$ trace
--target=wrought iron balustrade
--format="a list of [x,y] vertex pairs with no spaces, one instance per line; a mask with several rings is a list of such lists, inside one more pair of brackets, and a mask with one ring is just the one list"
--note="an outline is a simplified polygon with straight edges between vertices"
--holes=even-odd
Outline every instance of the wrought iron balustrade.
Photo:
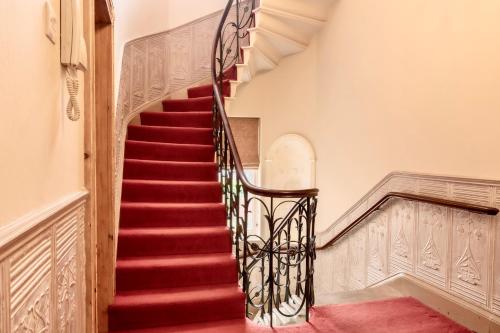
[[[294,318],[301,314],[308,320],[310,307],[314,304],[313,282],[315,247],[315,234],[314,227],[318,189],[289,190],[265,189],[250,183],[246,176],[224,107],[223,85],[228,70],[242,61],[241,47],[249,44],[249,29],[253,27],[255,19],[253,11],[256,7],[257,1],[229,0],[222,16],[214,42],[212,56],[212,76],[214,92],[213,119],[213,133],[220,181],[223,187],[224,202],[226,206],[228,223],[232,231],[234,248],[238,263],[238,270],[241,286],[246,295],[247,316],[272,325],[287,322],[287,318]],[[251,207],[258,207],[262,221],[260,230],[251,234],[248,223]],[[231,11],[236,11],[233,15],[229,15]],[[235,16],[235,20],[227,19]]]

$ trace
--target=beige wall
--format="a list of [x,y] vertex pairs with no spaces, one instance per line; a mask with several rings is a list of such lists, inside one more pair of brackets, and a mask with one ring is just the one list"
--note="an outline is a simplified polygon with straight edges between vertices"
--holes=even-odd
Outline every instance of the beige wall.
[[500,179],[500,22],[500,2],[491,0],[478,2],[459,0],[427,1],[396,1],[384,0],[371,4],[361,0],[340,0],[332,9],[328,23],[305,53],[284,59],[277,70],[258,77],[247,86],[240,89],[233,115],[262,116],[263,154],[275,138],[287,132],[299,133],[311,140],[318,158],[317,183],[320,188],[319,230],[323,229],[345,211],[389,172],[396,170],[492,179]]
[[228,0],[114,0],[115,12],[115,86],[118,87],[124,46],[128,41],[141,37],[160,32],[166,31],[222,9]]
[[[83,183],[83,118],[78,122],[72,122],[66,117],[63,106],[66,102],[67,98],[63,84],[63,71],[60,65],[59,44],[54,45],[44,36],[44,0],[27,1],[3,0],[0,4],[0,21],[2,25],[0,32],[0,106],[2,115],[0,125],[0,225],[5,224],[19,217],[53,202],[69,193],[81,190]],[[55,12],[59,13],[59,0],[52,0]],[[80,90],[83,90],[83,79],[80,79]]]

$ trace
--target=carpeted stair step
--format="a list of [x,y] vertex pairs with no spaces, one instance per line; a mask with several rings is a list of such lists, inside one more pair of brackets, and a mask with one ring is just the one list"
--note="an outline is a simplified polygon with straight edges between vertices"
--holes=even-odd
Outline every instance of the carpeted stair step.
[[125,147],[125,158],[130,159],[142,159],[151,160],[170,161],[203,162],[214,162],[214,149],[213,145],[176,144],[172,143],[163,143],[126,140]]
[[237,69],[236,65],[234,65],[224,71],[223,75],[225,80],[237,80]]
[[124,162],[123,179],[163,180],[194,181],[217,181],[217,165],[213,162],[182,162],[160,161],[148,160],[126,159]]
[[164,255],[196,254],[219,253],[231,253],[232,246],[229,229],[225,227],[199,227],[195,228],[191,227],[177,228],[121,228],[119,232],[118,247],[118,258],[126,257]]
[[237,270],[236,260],[231,253],[217,254],[181,255],[176,256],[154,257],[119,258],[116,263],[116,284],[117,292],[133,290],[143,290],[179,287],[188,287],[195,286],[237,283]]
[[213,104],[213,96],[208,96],[206,97],[193,98],[185,99],[177,99],[165,100],[162,102],[164,111],[211,111]]
[[124,179],[122,186],[122,201],[135,202],[153,202],[186,203],[212,203],[221,202],[222,198],[222,189],[219,182],[182,181],[137,180]]
[[109,325],[110,331],[139,328],[187,324],[192,323],[243,318],[245,314],[245,296],[234,283],[229,285],[213,286],[201,286],[197,288],[191,288],[142,292],[118,293],[115,298],[115,302],[109,307]]
[[212,128],[212,112],[204,111],[199,111],[189,112],[186,111],[182,112],[142,112],[140,115],[142,125],[161,126],[184,127],[209,128]]
[[[204,85],[188,89],[188,98],[195,98],[207,96],[212,96],[213,94],[213,85],[211,84],[206,84],[208,85]],[[230,81],[228,80],[224,80],[223,83],[223,95],[225,96],[229,96],[230,94]]]
[[120,214],[120,228],[131,228],[138,227],[142,228],[151,227],[194,227],[217,226],[226,226],[226,211],[223,203],[153,203],[131,202],[122,202]]
[[129,125],[128,128],[127,136],[129,140],[154,142],[173,143],[196,144],[209,145],[213,144],[213,130],[210,128],[199,128],[177,127],[154,126],[144,125]]

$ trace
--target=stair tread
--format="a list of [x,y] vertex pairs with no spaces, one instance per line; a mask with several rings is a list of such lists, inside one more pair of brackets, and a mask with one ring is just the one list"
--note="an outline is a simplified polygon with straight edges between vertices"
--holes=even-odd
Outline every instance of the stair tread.
[[173,187],[173,186],[193,189],[197,189],[203,187],[217,187],[217,188],[221,186],[218,181],[205,181],[201,180],[191,181],[181,180],[183,181],[173,180],[161,180],[139,179],[123,179],[122,184],[125,185],[153,185],[166,186]]
[[137,143],[154,146],[171,147],[194,147],[205,148],[209,148],[213,149],[213,145],[196,144],[176,143],[153,142],[148,141],[134,140],[126,140],[126,143]]
[[171,131],[188,132],[197,131],[201,133],[210,133],[212,132],[212,128],[202,127],[184,127],[172,126],[150,125],[146,125],[140,124],[142,125],[131,125],[127,126],[130,128],[134,128],[147,130],[156,131],[154,130],[161,131]]
[[129,158],[125,158],[124,161],[126,162],[135,163],[139,163],[143,164],[144,163],[158,165],[171,165],[179,167],[204,166],[216,166],[218,165],[214,162],[198,161],[200,162],[194,161],[173,161],[151,160],[145,159]]
[[181,208],[188,209],[194,209],[199,208],[197,209],[216,208],[225,208],[224,203],[220,202],[214,203],[210,202],[202,203],[178,203],[148,202],[122,202],[121,205],[122,208],[162,208],[183,209]]
[[231,284],[209,285],[203,285],[188,287],[150,290],[144,290],[122,291],[116,293],[114,304],[110,305],[113,307],[130,306],[137,306],[172,303],[191,302],[194,298],[198,302],[202,302],[206,300],[224,299],[230,297],[242,297],[243,294],[240,288],[236,284],[232,283]]
[[155,266],[153,267],[176,266],[189,266],[206,265],[223,262],[226,263],[230,262],[230,263],[234,262],[235,258],[232,253],[209,253],[205,254],[183,254],[159,256],[125,257],[118,258],[116,261],[116,265],[117,269],[122,268],[138,268]]
[[225,226],[206,226],[204,227],[172,227],[136,228],[121,228],[119,232],[119,236],[151,236],[149,235],[157,236],[173,236],[209,234],[219,234],[226,233],[230,230]]

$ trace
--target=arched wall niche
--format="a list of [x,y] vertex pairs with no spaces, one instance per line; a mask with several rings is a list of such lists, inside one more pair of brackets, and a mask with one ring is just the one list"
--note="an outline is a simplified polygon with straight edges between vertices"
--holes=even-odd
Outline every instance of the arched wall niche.
[[264,164],[263,177],[264,185],[269,188],[291,190],[309,188],[315,187],[316,175],[316,156],[312,145],[306,138],[298,134],[287,134],[280,137],[274,141],[268,150]]

